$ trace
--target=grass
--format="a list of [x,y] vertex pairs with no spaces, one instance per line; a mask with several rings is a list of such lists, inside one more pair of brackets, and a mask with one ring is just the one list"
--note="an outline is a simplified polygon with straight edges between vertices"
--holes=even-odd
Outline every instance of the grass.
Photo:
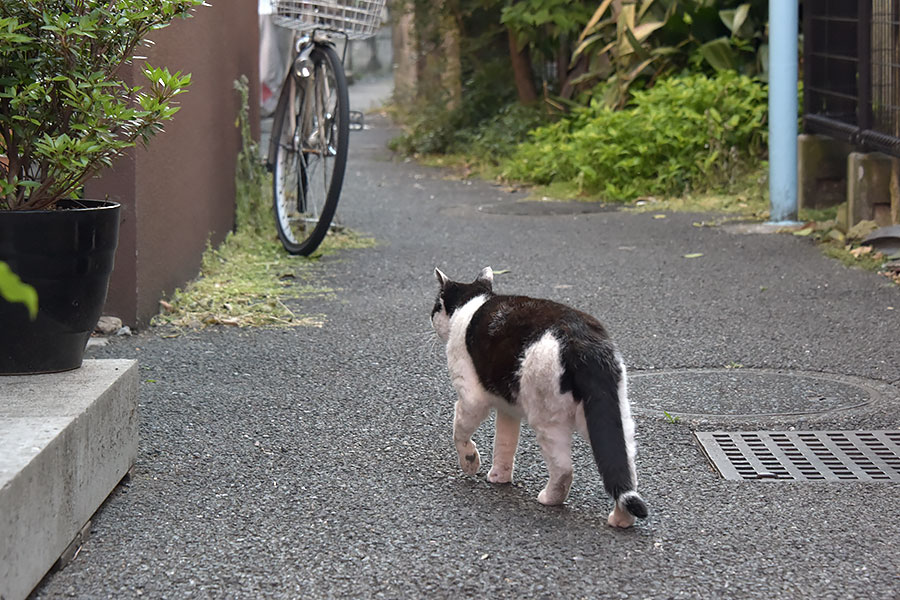
[[826,256],[840,262],[848,268],[858,268],[878,273],[886,277],[894,283],[900,285],[900,272],[895,265],[900,258],[900,253],[893,255],[886,255],[869,245],[865,245],[862,241],[868,233],[878,228],[874,221],[862,221],[847,230],[846,223],[846,204],[822,209],[805,209],[800,211],[799,219],[804,225],[793,228],[792,235],[807,237],[815,242]]
[[668,411],[663,411],[663,413],[667,421],[672,424],[676,424],[680,423],[681,419],[679,416],[674,416],[667,412]]
[[763,220],[768,218],[770,205],[768,195],[767,164],[761,164],[740,174],[726,187],[718,190],[699,193],[690,193],[677,197],[659,198],[651,197],[637,198],[631,205],[635,211],[707,212],[725,213],[731,216],[741,218]]
[[168,334],[177,334],[189,329],[198,329],[213,325],[253,327],[323,326],[325,315],[297,313],[286,304],[290,300],[332,296],[336,291],[326,284],[320,258],[345,249],[372,247],[374,240],[349,232],[329,234],[315,254],[309,258],[288,255],[276,239],[239,232],[231,234],[219,248],[208,248],[203,257],[200,275],[181,289],[177,290],[169,301],[162,302],[163,311],[154,318],[152,325],[164,328]]

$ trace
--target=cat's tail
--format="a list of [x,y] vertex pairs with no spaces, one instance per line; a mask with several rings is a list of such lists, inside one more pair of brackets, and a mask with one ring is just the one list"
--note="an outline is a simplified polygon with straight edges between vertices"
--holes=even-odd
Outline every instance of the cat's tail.
[[[625,365],[616,353],[609,357],[604,356],[572,372],[573,396],[583,403],[585,418],[590,442],[597,467],[603,479],[604,487],[616,502],[616,510],[610,517],[610,523],[619,526],[629,526],[635,518],[645,518],[648,514],[647,506],[636,490],[637,481],[635,463],[634,427],[627,395],[627,382]],[[620,516],[619,523],[614,523],[614,518],[621,510],[628,514]]]

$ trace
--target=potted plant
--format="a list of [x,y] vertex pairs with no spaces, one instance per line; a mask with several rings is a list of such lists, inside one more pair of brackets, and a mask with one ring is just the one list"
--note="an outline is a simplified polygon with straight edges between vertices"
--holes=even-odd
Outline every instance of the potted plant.
[[33,320],[25,303],[10,301],[0,294],[0,374],[62,371],[80,366],[85,346],[102,310],[118,238],[119,204],[81,198],[83,183],[128,148],[148,141],[179,110],[173,99],[188,87],[191,76],[147,66],[142,69],[148,83],[135,86],[123,81],[118,70],[133,59],[151,32],[189,14],[202,0],[27,0],[0,3],[0,261],[25,284],[37,290],[39,309]]

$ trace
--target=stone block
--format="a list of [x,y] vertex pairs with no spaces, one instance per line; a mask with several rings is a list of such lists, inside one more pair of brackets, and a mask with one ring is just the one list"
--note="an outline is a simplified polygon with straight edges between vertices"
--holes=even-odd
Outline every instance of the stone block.
[[798,207],[818,209],[837,205],[846,200],[847,157],[854,150],[851,144],[824,135],[802,134],[798,136]]
[[892,158],[892,164],[890,186],[890,221],[892,225],[900,224],[900,159]]
[[82,367],[68,372],[43,375],[0,377],[0,598],[7,600],[24,599],[84,529],[85,525],[134,463],[137,453],[138,429],[138,368],[133,360],[85,360]]
[[[847,185],[848,219],[850,227],[863,220],[876,220],[876,216],[880,216],[883,221],[889,221],[891,217],[892,196],[891,191],[892,172],[898,159],[879,153],[854,153],[849,154],[847,161]],[[887,207],[877,208],[879,204]]]

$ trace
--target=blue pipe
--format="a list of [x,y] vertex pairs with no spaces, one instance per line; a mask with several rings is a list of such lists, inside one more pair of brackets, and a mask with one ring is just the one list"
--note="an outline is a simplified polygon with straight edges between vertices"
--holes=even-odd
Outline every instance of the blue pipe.
[[778,224],[795,223],[798,215],[797,178],[798,60],[798,0],[769,0],[769,92],[768,103],[769,125],[769,164],[770,222]]

